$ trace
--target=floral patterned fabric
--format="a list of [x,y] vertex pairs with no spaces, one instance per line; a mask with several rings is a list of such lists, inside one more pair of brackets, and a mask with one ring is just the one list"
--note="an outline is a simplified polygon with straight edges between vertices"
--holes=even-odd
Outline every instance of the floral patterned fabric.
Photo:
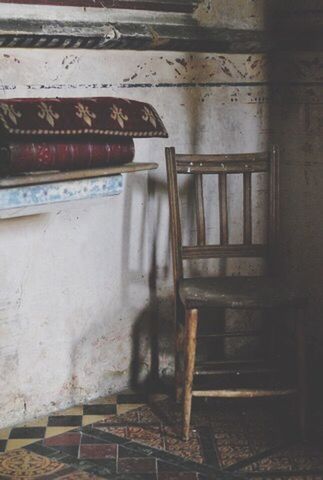
[[28,99],[0,100],[0,137],[8,139],[13,137],[28,136],[78,135],[105,136],[146,137],[168,137],[167,132],[159,116],[153,107],[146,103],[125,99],[109,97],[98,97],[94,98]]

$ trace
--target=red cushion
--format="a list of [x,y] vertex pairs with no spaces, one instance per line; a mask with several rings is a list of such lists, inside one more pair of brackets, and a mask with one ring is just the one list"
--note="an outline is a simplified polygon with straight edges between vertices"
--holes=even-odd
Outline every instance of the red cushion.
[[5,138],[30,135],[36,136],[50,135],[85,135],[141,137],[167,137],[168,135],[163,123],[154,108],[146,103],[125,99],[109,97],[88,98],[24,99],[0,100],[0,135]]

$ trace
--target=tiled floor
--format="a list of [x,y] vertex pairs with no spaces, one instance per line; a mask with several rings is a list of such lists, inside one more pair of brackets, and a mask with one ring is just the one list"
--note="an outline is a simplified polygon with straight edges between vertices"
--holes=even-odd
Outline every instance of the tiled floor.
[[[143,480],[209,480],[213,479],[296,480],[323,480],[323,443],[316,442],[304,444],[297,440],[287,419],[288,407],[268,402],[215,401],[209,402],[200,401],[194,404],[190,442],[184,442],[179,438],[180,409],[165,396],[154,397],[147,403],[148,399],[141,395],[122,394],[56,414],[23,427],[18,427],[2,433],[8,450],[0,456],[0,479],[24,480],[79,479]],[[25,447],[13,450],[15,445]]]
[[147,397],[143,395],[125,393],[118,395],[112,395],[108,397],[99,399],[84,405],[73,407],[52,415],[38,419],[7,429],[0,430],[0,452],[8,451],[22,447],[38,441],[44,438],[48,438],[62,434],[78,427],[85,426],[101,420],[110,415],[118,414],[122,414],[132,409],[139,407],[147,402]]
[[223,400],[195,403],[193,410],[190,442],[183,442],[180,437],[181,412],[179,407],[169,400],[165,399],[129,412],[121,416],[112,416],[89,427],[87,429],[99,430],[167,452],[203,465],[213,466],[216,471],[239,473],[243,478],[305,480],[323,479],[323,441],[317,437],[310,442],[304,443],[298,440],[293,423],[293,417],[288,415],[291,405],[270,401],[237,401]]

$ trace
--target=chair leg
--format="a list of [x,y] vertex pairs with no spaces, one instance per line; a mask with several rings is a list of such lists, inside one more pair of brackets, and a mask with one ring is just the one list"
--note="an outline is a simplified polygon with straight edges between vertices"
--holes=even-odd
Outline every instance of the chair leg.
[[183,440],[189,440],[189,432],[191,415],[192,395],[192,391],[196,350],[196,341],[198,318],[198,309],[193,309],[185,311],[185,367],[184,378],[183,401]]
[[302,438],[305,439],[306,437],[307,423],[307,398],[306,365],[306,344],[304,324],[304,320],[305,312],[303,308],[297,313],[296,326],[297,356],[298,370],[298,421],[300,433]]
[[183,387],[183,361],[182,356],[183,358],[184,330],[182,324],[177,323],[176,328],[176,341],[175,364],[175,395],[176,403],[180,403],[182,399]]

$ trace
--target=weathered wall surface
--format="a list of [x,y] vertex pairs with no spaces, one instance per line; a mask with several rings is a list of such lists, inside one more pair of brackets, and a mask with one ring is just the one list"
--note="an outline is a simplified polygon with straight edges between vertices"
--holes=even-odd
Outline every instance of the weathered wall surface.
[[212,26],[216,25],[217,27],[243,29],[259,30],[265,27],[267,19],[268,2],[265,0],[228,0],[224,1],[212,0],[202,0],[195,14],[196,19],[202,24],[206,26]]
[[[308,375],[313,398],[317,398],[317,392],[322,390],[319,365],[323,362],[322,339],[323,335],[322,322],[322,295],[323,261],[321,245],[323,236],[323,225],[321,220],[323,201],[323,166],[322,162],[323,146],[323,106],[322,99],[323,64],[322,43],[319,51],[301,51],[277,53],[272,60],[272,80],[270,124],[273,136],[281,148],[282,222],[282,260],[281,265],[287,281],[307,293],[309,300],[309,308],[307,314],[308,356]],[[304,2],[300,0],[296,2],[285,2],[284,7],[288,13],[285,17],[286,27],[293,28],[296,36],[298,29],[308,29],[308,35],[322,25],[323,17],[322,2],[313,0]],[[306,45],[306,34],[303,33],[302,39]]]
[[111,95],[127,97],[151,102],[160,113],[170,134],[167,140],[136,140],[136,161],[157,161],[161,168],[149,176],[149,184],[145,173],[128,176],[123,195],[98,202],[83,202],[53,213],[0,222],[0,268],[2,284],[0,296],[0,401],[3,425],[8,424],[118,389],[143,378],[150,367],[150,335],[159,334],[160,370],[165,375],[172,370],[171,345],[171,275],[166,178],[163,154],[164,146],[175,145],[179,151],[211,152],[263,150],[266,146],[267,133],[266,78],[266,61],[262,55],[227,55],[102,51],[53,51],[11,50],[0,51],[1,81],[1,97]]
[[[136,140],[136,161],[158,161],[160,169],[148,175],[138,174],[127,177],[124,193],[118,197],[97,201],[86,201],[46,214],[25,218],[0,221],[0,268],[2,284],[0,295],[0,400],[3,426],[116,390],[144,379],[151,365],[164,376],[172,372],[172,289],[164,147],[174,145],[180,152],[246,152],[266,149],[269,135],[280,145],[282,154],[282,267],[287,281],[297,286],[305,285],[310,297],[308,329],[311,356],[309,369],[314,381],[318,376],[313,364],[322,362],[321,294],[323,265],[320,250],[323,231],[320,219],[322,204],[322,55],[314,52],[277,53],[270,64],[264,55],[237,55],[111,51],[42,51],[2,49],[0,53],[0,98],[31,96],[68,96],[113,95],[148,101],[155,106],[163,118],[171,137],[167,140]],[[204,0],[196,14],[202,24],[245,29],[261,29],[267,22],[266,2],[247,0],[240,2]],[[284,7],[294,26],[302,19],[319,24],[320,1],[285,1]],[[241,184],[234,178],[229,188],[234,197],[229,211],[234,225],[232,233],[238,240],[240,226],[235,223]],[[208,233],[217,236],[216,217]],[[151,346],[159,348],[159,358],[151,357]],[[262,182],[256,184],[256,195],[262,195]],[[230,270],[243,271],[234,262]],[[270,78],[274,82],[269,90],[266,82]],[[244,272],[253,268],[247,261]]]

